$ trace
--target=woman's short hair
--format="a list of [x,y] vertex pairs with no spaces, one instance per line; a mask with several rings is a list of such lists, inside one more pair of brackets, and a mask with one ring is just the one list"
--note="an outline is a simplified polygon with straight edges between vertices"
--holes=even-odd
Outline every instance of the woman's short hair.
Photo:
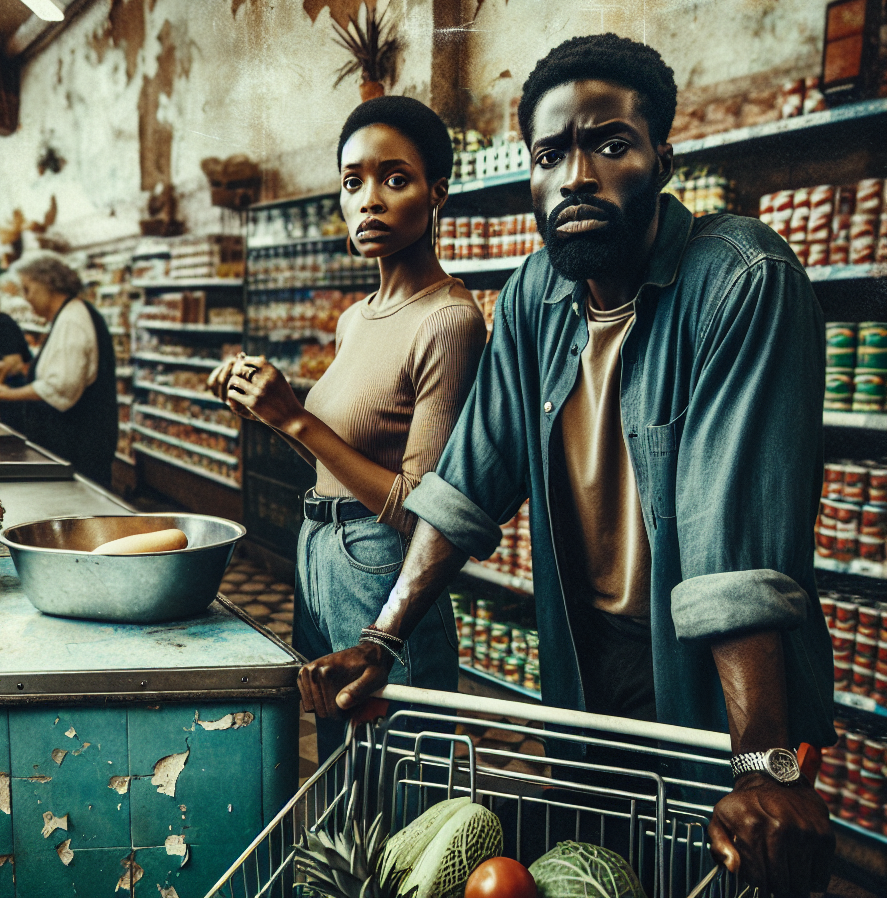
[[337,151],[337,166],[341,169],[343,148],[348,139],[358,130],[374,124],[384,124],[396,129],[413,143],[423,160],[426,176],[429,184],[451,176],[453,164],[453,152],[451,139],[444,123],[434,111],[419,101],[405,96],[383,96],[366,101],[354,109],[346,121],[340,134]]
[[83,284],[78,274],[72,267],[68,265],[60,255],[47,251],[42,251],[32,254],[28,254],[15,264],[14,269],[18,277],[25,277],[41,284],[52,292],[62,294],[66,297],[73,297],[79,294],[83,288]]

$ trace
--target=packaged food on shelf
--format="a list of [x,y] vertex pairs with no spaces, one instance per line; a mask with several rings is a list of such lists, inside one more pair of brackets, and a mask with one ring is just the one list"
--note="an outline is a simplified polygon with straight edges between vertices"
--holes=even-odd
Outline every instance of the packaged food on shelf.
[[850,722],[839,718],[834,723],[840,736],[836,745],[823,749],[822,764],[815,786],[833,816],[860,826],[865,829],[887,835],[887,781],[884,776],[887,769],[887,740],[852,728]]
[[526,256],[542,247],[542,239],[538,231],[533,213],[521,213],[497,217],[441,217],[437,252],[441,261],[464,260],[477,260]]
[[840,264],[865,264],[887,260],[887,220],[883,179],[864,179],[856,184],[837,187],[826,185],[779,191],[763,195],[759,202],[759,217],[790,243],[799,260],[809,267]]
[[239,485],[241,480],[240,464],[231,464],[220,459],[187,450],[180,446],[171,444],[161,439],[156,439],[140,432],[135,432],[133,440],[133,446],[143,446],[154,452],[184,462],[188,467],[202,470],[231,482],[232,485]]
[[887,322],[869,322],[857,324],[852,322],[827,322],[826,327],[826,378],[825,409],[830,410],[848,410],[866,412],[882,412],[887,410]]
[[237,438],[204,429],[151,414],[149,410],[141,405],[135,414],[135,423],[160,434],[210,450],[223,453],[238,458],[240,454],[239,442]]
[[825,469],[822,496],[815,526],[816,551],[822,557],[844,562],[858,557],[878,564],[885,560],[885,538],[887,534],[887,463],[865,462],[858,463],[834,462],[826,464]]
[[662,192],[675,196],[696,216],[733,211],[735,207],[735,185],[719,171],[703,167],[693,169],[679,168],[672,179]]
[[528,171],[530,167],[529,151],[515,129],[504,134],[488,137],[475,130],[460,131],[451,129],[450,133],[454,146],[454,166],[452,175],[453,181],[480,179],[513,172]]
[[[285,290],[328,286],[333,287],[375,283],[378,278],[378,267],[375,260],[362,257],[344,237],[340,240],[320,239],[251,248],[248,255],[247,287],[251,290]],[[350,254],[347,246],[352,246]]]
[[500,573],[521,578],[528,581],[532,580],[532,561],[530,539],[529,512],[529,502],[525,502],[513,519],[502,526],[502,540],[491,557],[480,564]]
[[206,393],[207,403],[185,397],[177,396],[151,390],[148,395],[148,406],[198,421],[239,430],[240,426],[240,418],[226,406],[211,402],[211,394]]

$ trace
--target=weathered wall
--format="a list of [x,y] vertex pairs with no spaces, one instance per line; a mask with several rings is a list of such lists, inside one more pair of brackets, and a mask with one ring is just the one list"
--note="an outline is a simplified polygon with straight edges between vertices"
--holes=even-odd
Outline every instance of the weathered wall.
[[[357,75],[333,91],[334,72],[349,56],[333,43],[328,5],[314,0],[303,4],[317,16],[313,23],[299,0],[96,0],[57,40],[27,64],[22,77],[20,129],[0,142],[0,221],[9,219],[12,208],[21,207],[29,219],[41,219],[55,194],[59,209],[57,230],[77,245],[136,232],[150,188],[170,180],[184,194],[183,210],[190,228],[211,227],[219,216],[210,209],[200,162],[204,157],[243,153],[279,172],[277,189],[290,193],[330,188],[336,181],[334,149],[341,123],[359,100]],[[431,70],[432,0],[390,0],[390,17],[400,20],[404,51],[393,91],[429,100]],[[61,173],[38,175],[36,163],[41,147],[48,140],[67,162]]]
[[462,0],[462,18],[475,21],[462,52],[461,85],[474,106],[474,118],[482,123],[503,113],[508,100],[520,92],[521,85],[539,58],[562,41],[577,35],[610,31],[654,46],[674,70],[679,89],[696,88],[770,72],[776,80],[818,74],[827,0],[595,0],[573,0],[559,3],[548,0],[483,0],[478,11],[478,0]]

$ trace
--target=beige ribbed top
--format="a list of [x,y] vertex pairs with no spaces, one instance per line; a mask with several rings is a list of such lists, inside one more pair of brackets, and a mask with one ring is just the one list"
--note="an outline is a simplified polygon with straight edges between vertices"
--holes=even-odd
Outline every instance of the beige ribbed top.
[[[425,473],[435,468],[473,383],[487,334],[482,313],[460,279],[448,278],[377,314],[373,304],[375,293],[345,311],[338,322],[336,337],[336,356],[327,371],[309,393],[304,406],[364,456],[397,475],[378,520],[410,534],[417,519],[403,508],[403,502]],[[322,496],[351,496],[351,492],[318,461],[316,492]]]
[[568,476],[576,512],[579,542],[584,549],[587,582],[593,591],[588,600],[594,607],[613,614],[649,617],[650,577],[650,547],[643,520],[633,468],[624,439],[621,415],[621,345],[634,319],[633,305],[629,304],[608,312],[588,307],[589,341],[582,354],[578,380],[562,411],[561,421]]

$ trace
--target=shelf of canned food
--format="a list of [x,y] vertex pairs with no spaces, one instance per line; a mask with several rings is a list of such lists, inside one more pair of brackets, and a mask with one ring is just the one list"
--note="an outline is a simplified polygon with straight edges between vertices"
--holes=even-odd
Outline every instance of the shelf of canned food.
[[[477,262],[488,259],[491,264],[498,262],[498,267],[505,269],[519,264],[526,256],[542,247],[542,239],[537,230],[535,216],[532,212],[491,217],[475,216],[444,217],[440,219],[437,252],[441,262]],[[454,273],[460,269],[447,267]],[[488,266],[481,270],[490,270]]]
[[195,357],[181,356],[176,356],[151,352],[140,351],[132,354],[131,358],[134,361],[170,365],[178,365],[202,368],[211,370],[217,367],[221,364],[221,360]]
[[240,432],[238,428],[227,426],[193,416],[172,411],[149,404],[136,404],[132,407],[134,412],[152,415],[177,423],[194,427],[234,439],[238,438]]
[[198,288],[237,288],[243,286],[243,278],[193,277],[183,277],[185,278],[146,279],[134,279],[131,284],[132,288],[147,290],[158,290]]
[[838,823],[887,843],[887,745],[882,730],[877,736],[853,727],[846,721],[836,717],[835,727],[839,737],[837,744],[823,749],[822,763],[815,787],[828,806],[831,813]]
[[833,647],[836,700],[840,703],[887,716],[887,604],[865,596],[844,592],[826,591],[819,596]]
[[491,600],[479,599],[472,603],[473,616],[467,612],[466,607],[455,599],[453,604],[459,643],[459,663],[461,668],[477,674],[482,677],[503,683],[532,698],[540,699],[539,658],[539,640],[537,631],[512,624],[494,620],[495,605]]
[[826,322],[826,369],[825,410],[830,411],[879,412],[887,411],[887,322],[870,321],[861,323],[849,322]]
[[212,334],[223,334],[240,333],[243,328],[242,318],[227,324],[219,323],[212,324],[190,323],[147,318],[141,317],[135,323],[136,327],[148,330]]
[[882,178],[868,178],[851,185],[818,185],[774,192],[762,195],[759,202],[759,218],[787,241],[799,260],[812,271],[821,266],[866,266],[887,264],[887,199]]
[[232,467],[239,465],[239,459],[234,455],[187,441],[139,423],[135,423],[130,426],[133,431],[155,440],[213,460]]
[[885,567],[887,530],[887,462],[863,462],[859,463],[831,462],[825,465],[822,495],[814,530],[816,545],[815,565],[823,569],[881,577],[887,575]]
[[216,397],[208,391],[204,392],[193,389],[168,385],[149,381],[140,380],[133,383],[133,388],[149,390],[173,396],[220,405],[224,404]]
[[239,490],[241,487],[239,482],[231,477],[220,474],[215,471],[206,469],[200,464],[181,457],[175,456],[166,451],[158,449],[140,442],[135,442],[132,447],[134,452],[138,452],[189,472],[221,484],[232,489]]

